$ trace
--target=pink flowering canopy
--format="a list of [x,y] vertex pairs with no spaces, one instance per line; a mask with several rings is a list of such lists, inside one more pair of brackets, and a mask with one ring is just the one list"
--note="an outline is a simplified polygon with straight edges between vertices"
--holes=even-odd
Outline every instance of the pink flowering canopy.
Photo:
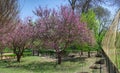
[[57,51],[61,50],[59,49],[63,49],[65,48],[71,43],[75,41],[84,42],[91,44],[94,40],[91,31],[88,29],[86,24],[85,23],[81,23],[80,20],[80,16],[75,13],[74,12],[71,8],[65,6],[61,6],[60,9],[61,10],[56,11],[58,10],[52,9],[52,10],[47,8],[46,6],[46,8],[42,8],[40,7],[35,10],[37,11],[34,11],[35,15],[39,16],[38,17],[36,24],[38,32],[37,34],[42,41],[43,39],[43,46],[47,47],[48,48],[52,48],[56,50]]
[[13,31],[9,33],[8,32],[6,39],[8,36],[7,42],[9,45],[9,46],[13,47],[22,48],[26,48],[29,44],[31,39],[32,39],[34,33],[33,29],[34,31],[33,26],[32,26],[27,23],[23,23],[21,20],[18,24],[17,22],[17,25],[15,29],[13,30],[15,31]]
[[14,55],[15,53],[17,57],[17,61],[20,62],[21,56],[22,56],[25,49],[30,47],[31,43],[31,41],[33,38],[35,33],[34,30],[34,26],[32,26],[32,24],[28,21],[24,21],[26,22],[19,21],[16,25],[15,29],[11,32],[8,33],[2,36],[0,36],[0,40],[3,42],[0,43],[0,47],[2,45],[5,47],[6,46],[12,49],[13,49]]

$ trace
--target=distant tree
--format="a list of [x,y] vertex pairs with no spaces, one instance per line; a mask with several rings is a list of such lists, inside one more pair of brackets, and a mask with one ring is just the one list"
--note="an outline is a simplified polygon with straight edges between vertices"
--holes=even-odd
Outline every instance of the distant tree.
[[76,6],[76,1],[78,0],[68,0],[73,10],[73,12]]
[[108,9],[101,6],[96,6],[98,7],[94,7],[93,9],[98,19],[100,20],[104,18],[108,18],[110,15],[111,14],[109,10]]
[[111,14],[109,10],[108,9],[101,7],[103,6],[100,6],[93,8],[96,15],[96,17],[99,21],[98,31],[97,38],[97,42],[100,49],[101,47],[101,43],[103,38],[105,34],[107,29],[108,29],[110,22],[110,14]]
[[109,10],[104,8],[100,6],[93,8],[90,10],[89,9],[87,13],[82,13],[81,16],[82,16],[81,20],[87,22],[88,26],[89,29],[93,31],[94,31],[94,33],[96,40],[97,44],[95,44],[99,46],[95,48],[99,48],[100,50],[101,46],[101,43],[107,29],[109,26],[110,20],[109,16],[110,18],[110,14]]
[[73,10],[79,11],[79,12],[83,13],[84,12],[88,12],[89,9],[95,6],[99,6],[101,4],[106,2],[106,0],[68,0]]
[[44,9],[40,7],[34,12],[38,17],[37,24],[36,22],[38,29],[39,33],[38,31],[39,38],[43,41],[43,45],[47,48],[52,49],[54,49],[57,55],[58,60],[58,64],[61,64],[61,55],[63,54],[61,54],[63,50],[67,48],[70,44],[76,41],[79,41],[79,43],[85,42],[89,42],[91,45],[91,41],[93,37],[90,36],[92,36],[90,32],[87,28],[86,24],[82,23],[79,21],[80,19],[79,15],[76,15],[72,9],[68,7],[62,6],[61,5],[60,11],[52,10],[46,8]]
[[[98,30],[99,24],[97,23],[99,23],[97,19],[96,20],[96,15],[94,11],[91,9],[90,10],[89,9],[87,13],[82,13],[81,16],[81,20],[80,18],[81,22],[86,22],[87,24],[87,28],[88,26],[89,30],[91,30],[93,34],[93,37],[94,35],[97,40],[98,36]],[[90,52],[91,50],[90,45],[86,44],[85,45],[89,46],[87,47],[88,51],[88,57],[90,57]]]

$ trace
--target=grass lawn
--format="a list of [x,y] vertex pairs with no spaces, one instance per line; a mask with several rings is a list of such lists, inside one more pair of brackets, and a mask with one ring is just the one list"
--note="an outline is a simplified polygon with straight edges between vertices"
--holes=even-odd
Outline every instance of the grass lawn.
[[89,60],[82,58],[83,59],[77,58],[68,60],[64,61],[63,61],[61,65],[56,65],[56,60],[54,59],[49,58],[45,57],[30,56],[24,57],[23,57],[21,61],[21,63],[18,63],[14,61],[9,62],[11,61],[0,61],[0,73],[79,73],[83,71],[84,72],[86,72],[93,73],[89,71],[92,71],[89,69],[89,65],[94,63],[90,62],[89,62],[90,60],[94,60],[96,59],[91,59],[88,61]]

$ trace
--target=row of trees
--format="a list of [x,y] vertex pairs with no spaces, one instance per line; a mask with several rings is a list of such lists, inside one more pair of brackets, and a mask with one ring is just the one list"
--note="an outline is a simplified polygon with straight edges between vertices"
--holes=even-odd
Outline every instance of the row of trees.
[[[40,7],[35,10],[34,13],[38,18],[35,23],[32,23],[29,18],[27,20],[23,21],[21,21],[18,17],[17,19],[18,14],[19,10],[18,12],[17,0],[1,1],[0,2],[1,15],[0,20],[1,23],[0,28],[1,32],[0,33],[5,33],[1,35],[0,36],[0,40],[1,40],[0,44],[1,48],[7,47],[11,48],[16,55],[17,57],[17,61],[20,62],[20,59],[23,54],[24,50],[27,48],[34,48],[36,47],[35,43],[37,39],[37,41],[41,47],[43,47],[47,49],[51,49],[55,50],[58,60],[58,64],[61,64],[61,57],[62,51],[63,51],[68,47],[74,44],[81,45],[88,44],[89,46],[93,46],[97,40],[97,42],[101,48],[101,39],[103,38],[105,29],[101,26],[106,26],[102,22],[99,26],[99,20],[105,20],[107,14],[103,15],[99,15],[99,9],[104,10],[102,11],[107,12],[101,7],[94,8],[92,7],[94,6],[92,2],[98,3],[97,2],[104,2],[101,0],[95,0],[97,1],[92,0],[83,0],[79,1],[75,0],[69,0],[71,7],[61,6],[59,10],[58,11],[54,9],[42,8]],[[77,5],[82,5],[80,9],[80,14],[77,13],[79,9],[75,9],[80,7]],[[96,20],[96,15],[97,15],[98,20]],[[90,10],[89,8],[93,8],[93,9]],[[82,3],[83,4],[78,4],[78,3]],[[4,8],[5,6],[5,10]]]
[[56,9],[51,10],[47,8],[42,8],[40,7],[35,10],[34,13],[38,18],[36,22],[34,24],[29,21],[31,19],[27,19],[27,20],[23,22],[24,21],[19,20],[19,22],[17,22],[15,29],[13,31],[6,34],[2,37],[2,42],[5,46],[3,47],[7,47],[6,46],[12,49],[14,49],[13,50],[17,57],[17,61],[20,62],[20,59],[23,54],[23,51],[27,48],[34,48],[35,45],[33,44],[36,39],[40,41],[37,42],[40,42],[40,46],[41,46],[47,49],[51,49],[55,50],[58,60],[58,64],[61,64],[61,57],[62,51],[63,51],[72,44],[76,43],[81,44],[86,44],[86,43],[92,46],[95,42],[95,40],[92,31],[91,31],[87,28],[87,24],[83,23],[85,22],[80,22],[80,15],[77,15],[70,7],[62,6],[61,6],[59,11],[55,10]]

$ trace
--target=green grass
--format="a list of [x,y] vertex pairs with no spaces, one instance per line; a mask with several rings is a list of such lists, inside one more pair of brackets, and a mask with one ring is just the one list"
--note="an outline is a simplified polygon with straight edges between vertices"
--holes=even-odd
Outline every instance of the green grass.
[[5,61],[0,61],[0,73],[73,73],[82,72],[80,71],[84,68],[81,67],[86,65],[86,63],[84,63],[84,61],[85,59],[76,58],[74,59],[63,61],[61,65],[56,65],[56,60],[54,60],[50,58],[39,57],[33,56],[35,57],[31,56],[28,56],[30,57],[26,57],[22,58],[21,63],[18,63],[14,61],[7,61],[3,60]]

